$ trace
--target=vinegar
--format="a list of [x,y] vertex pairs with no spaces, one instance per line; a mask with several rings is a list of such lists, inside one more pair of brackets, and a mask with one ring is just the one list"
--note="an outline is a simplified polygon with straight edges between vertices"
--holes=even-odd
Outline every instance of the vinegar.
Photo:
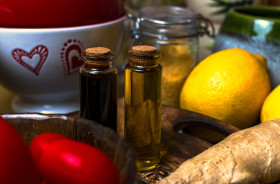
[[80,78],[80,88],[86,90],[81,90],[81,95],[80,106],[80,116],[88,119],[93,120],[107,127],[109,127],[116,131],[117,129],[117,72],[113,71],[108,74],[107,72],[102,74],[94,75],[94,76],[81,73]]
[[117,132],[117,80],[118,76],[116,67],[112,66],[113,53],[109,49],[102,47],[94,47],[86,49],[86,53],[83,56],[84,65],[80,69],[80,117],[95,121],[99,123],[104,126],[111,128]]

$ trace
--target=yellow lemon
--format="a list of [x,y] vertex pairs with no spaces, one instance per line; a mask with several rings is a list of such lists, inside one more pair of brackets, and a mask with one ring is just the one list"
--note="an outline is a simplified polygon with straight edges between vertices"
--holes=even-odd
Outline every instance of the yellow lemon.
[[267,97],[264,102],[261,110],[261,114],[260,118],[261,122],[265,122],[276,118],[280,118],[280,85],[278,85]]
[[185,82],[180,95],[180,106],[181,108],[207,115],[233,125],[241,129],[246,128],[257,122],[259,117],[261,108],[264,101],[271,89],[269,75],[266,68],[266,59],[262,56],[257,54],[253,54],[243,49],[233,48],[220,51],[212,54],[198,64],[193,70]]

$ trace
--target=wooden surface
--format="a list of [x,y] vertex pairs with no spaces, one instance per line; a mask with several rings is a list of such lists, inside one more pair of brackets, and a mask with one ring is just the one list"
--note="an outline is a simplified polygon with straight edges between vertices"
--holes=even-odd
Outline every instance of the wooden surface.
[[[176,108],[166,106],[162,106],[162,118],[161,116],[162,124],[161,153],[161,162],[155,170],[151,171],[138,173],[138,175],[136,183],[141,184],[150,183],[148,184],[157,183],[161,179],[165,177],[175,170],[180,165],[185,161],[195,156],[213,145],[212,143],[189,133],[195,126],[207,128],[203,132],[206,133],[211,129],[215,132],[219,132],[226,136],[238,130],[238,129],[232,126],[212,118],[196,113]],[[124,104],[123,99],[119,99],[118,106],[118,133],[123,136],[124,114]]]
[[[166,106],[162,106],[162,113],[161,120],[162,126],[161,149],[161,161],[159,165],[155,170],[151,171],[143,172],[139,172],[137,176],[136,184],[152,184],[156,183],[163,178],[167,176],[172,172],[176,170],[184,161],[193,157],[212,146],[213,142],[212,143],[207,140],[203,138],[199,138],[197,134],[192,130],[196,127],[204,127],[203,134],[212,136],[217,137],[209,130],[211,129],[215,132],[219,132],[226,136],[238,130],[238,129],[230,125],[224,123],[215,119],[196,113],[176,108]],[[124,103],[123,99],[119,99],[118,104],[118,134],[123,136],[124,116]],[[79,112],[74,112],[66,117],[79,117]]]

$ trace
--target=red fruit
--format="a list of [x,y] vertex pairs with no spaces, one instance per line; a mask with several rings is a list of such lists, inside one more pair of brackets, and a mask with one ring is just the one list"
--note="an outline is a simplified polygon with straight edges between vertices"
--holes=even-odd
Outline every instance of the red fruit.
[[27,146],[23,140],[21,136],[14,127],[13,127],[5,120],[0,116],[0,184],[17,184],[21,183],[26,184],[40,184],[40,178],[33,161]]
[[67,139],[68,138],[64,136],[56,133],[43,133],[41,134],[36,136],[32,141],[29,147],[30,151],[36,166],[38,166],[40,158],[45,149],[47,148],[49,144],[55,141],[63,139]]
[[119,184],[118,172],[112,161],[102,152],[96,148],[90,145],[80,142],[67,139],[63,139],[51,143],[43,153],[40,160],[39,167],[41,174],[48,184]]

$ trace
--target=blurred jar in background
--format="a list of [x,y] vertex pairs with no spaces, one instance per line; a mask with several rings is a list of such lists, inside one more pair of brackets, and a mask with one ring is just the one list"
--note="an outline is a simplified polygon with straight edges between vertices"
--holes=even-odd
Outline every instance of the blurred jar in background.
[[[129,19],[126,19],[125,22],[124,37],[123,42],[120,48],[120,52],[116,61],[115,62],[118,69],[119,74],[118,87],[118,96],[123,98],[124,94],[124,67],[125,65],[128,61],[128,56],[127,51],[132,47],[131,42],[130,31],[133,26],[133,22]],[[140,11],[139,10],[145,7],[153,6],[170,5],[176,6],[185,7],[185,0],[124,0],[124,3],[125,11],[129,13],[130,14],[136,14]],[[118,67],[120,64],[122,67]]]
[[132,45],[148,45],[155,46],[161,53],[161,58],[157,61],[163,66],[162,83],[162,104],[177,107],[179,107],[179,98],[182,87],[187,77],[196,64],[198,55],[198,37],[206,33],[211,35],[211,31],[209,31],[210,21],[197,14],[189,9],[175,6],[151,6],[140,9],[138,14],[136,15],[129,14],[129,17],[134,20],[134,25],[132,29]]

